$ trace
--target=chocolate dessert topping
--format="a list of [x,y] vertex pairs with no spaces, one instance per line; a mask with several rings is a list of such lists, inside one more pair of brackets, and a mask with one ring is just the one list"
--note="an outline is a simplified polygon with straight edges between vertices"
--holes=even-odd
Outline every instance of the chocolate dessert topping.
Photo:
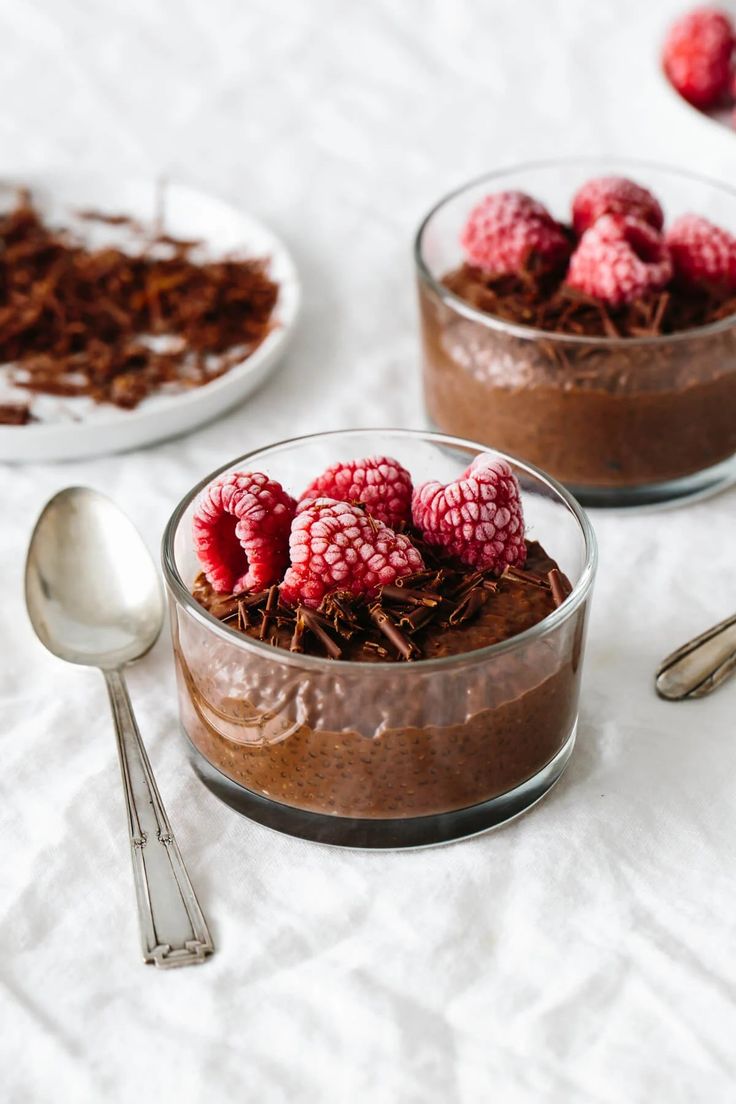
[[556,567],[549,571],[547,576],[556,608],[561,605],[569,594],[571,589],[568,582]]
[[558,277],[540,276],[532,272],[515,275],[492,276],[475,267],[465,264],[444,276],[442,283],[452,292],[478,309],[509,322],[556,334],[592,337],[639,338],[670,334],[700,327],[736,314],[736,298],[730,290],[716,288],[683,288],[673,284],[671,288],[614,308],[603,302],[567,286]]
[[490,594],[479,585],[470,589],[462,599],[449,614],[448,621],[450,625],[460,624],[471,619],[480,609],[485,604]]
[[289,647],[290,651],[294,653],[301,653],[304,651],[303,644],[303,639],[305,628],[304,618],[298,614],[297,615]]
[[483,572],[475,571],[462,580],[455,587],[451,593],[454,598],[464,594],[471,589],[483,582],[486,577]]
[[519,568],[510,564],[504,570],[503,575],[508,578],[531,585],[546,588],[551,586],[549,579]]
[[0,424],[7,425],[25,425],[31,420],[30,409],[26,404],[0,404]]
[[193,585],[193,597],[214,616],[249,636],[288,650],[335,659],[411,661],[447,653],[433,646],[483,620],[493,624],[493,640],[505,639],[541,619],[563,601],[572,588],[536,542],[527,542],[529,565],[527,569],[507,568],[500,577],[441,559],[436,551],[428,550],[432,568],[403,578],[400,584],[384,585],[374,597],[356,596],[340,590],[326,595],[317,609],[285,606],[280,599],[277,585],[253,595],[221,595],[214,592],[202,574]]
[[346,640],[350,640],[359,629],[360,625],[349,606],[349,601],[339,593],[326,595],[324,603],[324,609],[336,632]]
[[223,622],[227,622],[238,616],[239,610],[239,602],[237,596],[223,596],[218,603],[215,609],[211,611]]
[[436,608],[420,607],[412,610],[400,613],[398,622],[401,627],[407,628],[409,632],[414,633],[426,626],[435,618],[436,612]]
[[247,611],[258,607],[265,604],[269,597],[273,588],[268,588],[257,592],[241,596],[239,600],[240,605]]
[[389,601],[396,601],[416,605],[434,607],[442,600],[442,596],[428,591],[422,591],[406,586],[384,585],[381,590],[381,597]]
[[406,661],[419,654],[419,650],[413,642],[405,636],[391,618],[388,612],[377,604],[370,609],[370,616],[374,623]]
[[273,620],[279,597],[277,586],[273,586],[268,590],[266,602],[261,614],[261,622],[259,636],[262,641],[268,639],[269,633]]
[[[270,332],[279,287],[268,277],[268,261],[257,259],[196,260],[192,254],[200,243],[175,239],[161,232],[147,237],[141,227],[128,217],[83,211],[82,218],[127,227],[139,240],[135,254],[113,247],[88,249],[67,230],[48,227],[32,204],[30,194],[23,191],[14,210],[0,216],[0,362],[12,366],[12,383],[29,391],[67,397],[83,396],[129,409],[165,385],[188,389],[209,383],[251,353]],[[25,424],[29,416],[4,414],[0,418],[6,424]]]
[[322,620],[316,612],[299,605],[297,612],[297,623],[300,619],[314,636],[320,641],[329,657],[333,659],[339,659],[342,654],[342,650],[323,625]]

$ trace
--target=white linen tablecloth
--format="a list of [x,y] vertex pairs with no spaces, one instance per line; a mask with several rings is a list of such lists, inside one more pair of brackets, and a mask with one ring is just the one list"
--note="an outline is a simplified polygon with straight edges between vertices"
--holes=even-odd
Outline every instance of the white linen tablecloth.
[[22,563],[31,525],[48,496],[66,484],[85,482],[112,495],[138,524],[154,554],[171,507],[209,469],[250,448],[294,433],[359,425],[423,425],[409,240],[420,215],[444,190],[490,167],[559,152],[632,153],[682,163],[730,180],[736,167],[736,138],[689,113],[661,84],[654,63],[661,29],[685,0],[373,2],[238,0],[115,3],[111,0],[7,0],[0,10],[0,170],[13,174],[54,166],[169,175],[212,189],[268,220],[293,248],[305,285],[303,321],[283,369],[255,398],[213,426],[141,453],[80,463],[2,468],[0,571],[2,766],[0,777],[0,1099],[11,1102],[223,1101],[534,1102],[726,1102],[736,1097],[736,969],[733,874],[736,827],[736,683],[701,703],[674,706],[655,699],[651,673],[662,654],[736,608],[734,492],[691,508],[645,516],[593,515],[601,546],[577,752],[563,781],[534,813],[489,836],[417,854],[349,854],[283,838],[233,814],[194,780],[178,730],[169,640],[129,674],[133,701],[179,841],[214,931],[218,952],[203,968],[163,973],[141,966],[117,763],[103,682],[96,673],[64,666],[43,651],[28,626],[22,604]]

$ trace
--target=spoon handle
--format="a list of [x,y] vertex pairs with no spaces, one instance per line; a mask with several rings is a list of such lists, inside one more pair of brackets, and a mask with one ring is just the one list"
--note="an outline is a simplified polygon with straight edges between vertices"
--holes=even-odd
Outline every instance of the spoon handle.
[[104,671],[115,723],[118,750],[125,795],[144,961],[160,967],[182,966],[202,962],[215,948],[183,861],[157,788],[151,766],[137,726],[121,670]]
[[724,682],[736,672],[736,615],[716,625],[674,652],[663,661],[656,674],[656,690],[660,696],[669,700],[681,700],[702,697],[709,693]]

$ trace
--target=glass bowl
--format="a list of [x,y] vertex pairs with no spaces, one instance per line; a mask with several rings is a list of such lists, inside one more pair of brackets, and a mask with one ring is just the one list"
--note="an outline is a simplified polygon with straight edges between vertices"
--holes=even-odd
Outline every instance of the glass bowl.
[[356,430],[299,438],[252,452],[211,473],[182,500],[170,519],[163,539],[163,568],[168,589],[181,723],[195,770],[208,787],[230,805],[263,824],[310,840],[356,847],[393,848],[442,842],[498,825],[536,802],[561,775],[574,745],[587,611],[595,567],[595,539],[587,517],[566,490],[531,466],[507,457],[521,484],[527,529],[558,563],[574,587],[564,603],[538,625],[506,641],[462,655],[404,663],[343,661],[287,652],[248,637],[218,621],[194,600],[189,589],[200,569],[192,543],[192,514],[200,490],[226,470],[262,470],[297,496],[311,477],[337,460],[384,454],[397,458],[417,481],[455,479],[484,446],[443,435],[418,431]]
[[667,222],[687,211],[703,214],[736,235],[736,190],[685,171],[634,161],[611,158],[552,161],[491,173],[442,198],[421,223],[414,247],[418,281],[426,406],[432,422],[440,429],[491,444],[530,460],[561,480],[587,506],[634,506],[671,501],[715,491],[736,479],[736,316],[673,335],[627,338],[567,336],[510,323],[476,308],[447,289],[440,281],[461,263],[460,231],[473,205],[490,192],[509,189],[525,191],[542,201],[557,219],[568,222],[572,194],[591,175],[627,175],[652,190],[662,203]]

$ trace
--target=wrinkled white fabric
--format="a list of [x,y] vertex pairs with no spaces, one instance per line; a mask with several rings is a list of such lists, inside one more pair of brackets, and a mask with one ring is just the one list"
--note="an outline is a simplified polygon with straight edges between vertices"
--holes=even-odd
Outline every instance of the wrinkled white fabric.
[[84,482],[109,492],[138,524],[154,552],[171,506],[209,470],[250,447],[300,432],[357,425],[423,425],[410,246],[417,219],[443,191],[490,167],[560,152],[632,153],[690,165],[729,181],[736,167],[736,138],[687,112],[660,83],[655,64],[657,39],[681,0],[550,0],[344,3],[337,0],[128,1],[7,0],[0,11],[1,168],[16,173],[52,165],[176,176],[220,193],[270,222],[292,247],[304,281],[304,314],[284,369],[252,400],[215,425],[142,453],[81,463],[2,468],[0,571],[2,770],[0,774],[0,1097],[13,1102],[364,1101],[643,1104],[733,1101],[736,1039],[733,864],[736,833],[736,683],[698,704],[666,705],[653,696],[652,671],[662,654],[736,608],[733,547],[736,494],[657,516],[593,515],[601,546],[578,746],[566,777],[538,810],[495,834],[420,854],[347,854],[283,838],[236,816],[193,780],[178,732],[168,639],[129,675],[132,697],[180,843],[214,931],[218,953],[205,967],[164,974],[140,965],[118,769],[102,680],[93,672],[66,667],[41,650],[25,620],[21,592],[23,554],[32,523],[46,499],[65,484]]

